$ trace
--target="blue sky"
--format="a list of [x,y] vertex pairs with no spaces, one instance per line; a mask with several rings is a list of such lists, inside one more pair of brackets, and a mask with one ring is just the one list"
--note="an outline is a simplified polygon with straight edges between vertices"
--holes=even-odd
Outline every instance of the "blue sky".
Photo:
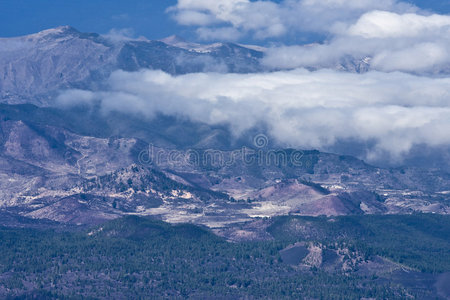
[[119,29],[130,28],[138,35],[142,35],[151,38],[161,38],[178,32],[182,33],[184,28],[178,27],[168,16],[164,11],[168,6],[176,4],[176,0],[151,1],[147,0],[135,0],[131,1],[115,0],[12,0],[0,0],[0,36],[5,37],[23,35],[37,32],[41,30],[64,25],[70,25],[84,32],[106,33],[113,28]]
[[[41,30],[62,25],[70,25],[84,32],[106,33],[112,29],[121,29],[125,28],[132,29],[136,36],[144,36],[150,39],[158,39],[175,34],[191,39],[196,39],[190,27],[180,26],[165,12],[166,8],[176,4],[177,0],[135,0],[131,1],[115,0],[8,0],[0,0],[0,37],[7,37],[23,35],[37,32]],[[410,2],[420,7],[444,14],[450,13],[450,0],[415,0]]]

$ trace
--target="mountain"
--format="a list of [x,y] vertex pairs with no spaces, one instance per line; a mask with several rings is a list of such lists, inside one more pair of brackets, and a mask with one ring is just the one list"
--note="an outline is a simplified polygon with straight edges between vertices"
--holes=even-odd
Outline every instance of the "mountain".
[[[22,37],[0,39],[1,100],[0,109],[0,207],[15,225],[20,218],[31,218],[71,224],[90,225],[129,215],[153,216],[172,223],[189,222],[228,232],[232,237],[235,224],[258,222],[262,218],[286,215],[318,216],[323,215],[407,214],[418,212],[445,214],[450,213],[450,175],[442,169],[409,167],[399,168],[372,166],[354,157],[310,150],[286,149],[278,145],[260,148],[252,142],[254,136],[265,131],[264,127],[251,129],[235,138],[227,124],[213,126],[175,116],[157,115],[150,119],[116,112],[107,113],[95,105],[64,108],[51,106],[53,99],[59,90],[69,88],[98,89],[113,70],[135,71],[143,68],[160,69],[173,75],[209,71],[234,72],[255,72],[265,70],[260,63],[264,49],[228,43],[205,45],[188,42],[175,36],[160,41],[138,40],[113,40],[97,34],[83,33],[65,26]],[[365,71],[368,60],[356,66],[351,58],[346,58],[345,64],[356,72]]]
[[[408,165],[401,167],[371,165],[354,156],[285,147],[274,143],[265,125],[258,125],[236,136],[227,124],[210,125],[175,115],[156,114],[150,118],[118,111],[107,112],[96,102],[67,107],[54,105],[55,96],[63,89],[102,90],[107,78],[116,70],[159,69],[174,75],[196,72],[258,72],[268,70],[260,63],[266,49],[229,43],[205,45],[192,43],[175,36],[160,41],[117,39],[81,32],[65,26],[22,37],[0,39],[0,271],[0,297],[8,299],[115,298],[169,298],[220,299],[253,298],[362,299],[387,298],[448,299],[449,268],[450,174],[447,156],[439,156],[435,162],[425,148],[420,149],[423,161],[407,157]],[[358,59],[347,57],[330,67],[351,72],[364,72],[370,69],[370,58]]]
[[[260,218],[289,214],[314,216],[323,215],[406,214],[416,212],[428,212],[446,214],[450,213],[450,175],[442,171],[413,168],[378,168],[352,157],[326,153],[288,149],[257,149],[249,143],[226,150],[194,147],[200,140],[218,132],[223,136],[216,141],[227,141],[226,129],[200,129],[202,125],[186,123],[191,129],[195,137],[183,142],[175,133],[173,140],[168,132],[152,133],[153,128],[165,128],[160,124],[146,123],[149,129],[147,135],[135,136],[138,131],[127,125],[127,131],[113,131],[112,126],[120,121],[120,117],[105,124],[93,115],[91,120],[87,111],[68,111],[52,108],[41,108],[29,105],[3,105],[0,117],[0,205],[6,212],[25,217],[50,220],[70,224],[96,224],[125,215],[152,215],[169,222],[189,222],[215,228],[229,227],[237,223],[256,221]],[[250,150],[254,151],[253,155],[244,154]]]
[[0,38],[0,71],[2,75],[0,82],[0,101],[4,103],[31,103],[39,105],[48,105],[59,89],[72,88],[95,89],[113,70],[122,69],[128,71],[135,71],[143,68],[160,69],[171,74],[181,74],[204,71],[237,72],[253,72],[262,70],[259,60],[262,56],[261,52],[230,43],[205,46],[209,51],[197,51],[159,41],[137,40],[112,40],[94,33],[82,33],[69,26],[64,26],[29,35],[15,38]]
[[[0,38],[0,69],[2,76],[0,83],[0,103],[19,104],[28,103],[44,106],[51,104],[54,97],[61,89],[73,88],[86,89],[96,89],[102,86],[103,81],[115,70],[136,71],[143,68],[152,69],[159,69],[174,75],[198,72],[247,73],[271,70],[261,63],[265,49],[261,47],[228,43],[218,43],[207,45],[189,42],[177,36],[173,36],[157,41],[140,39],[136,40],[125,39],[121,40],[113,39],[93,33],[82,33],[68,25],[25,36],[10,38]],[[307,66],[311,69],[326,67],[353,72],[367,72],[370,68],[370,58],[359,59],[345,56],[333,66]]]
[[1,98],[2,102],[15,103],[31,102],[41,104],[46,103],[51,95],[60,88],[79,87],[86,86],[86,80],[96,76],[100,78],[102,74],[95,75],[103,67],[114,62],[114,48],[106,40],[95,34],[83,34],[70,27],[61,27],[53,29],[46,30],[39,33],[17,38],[0,38],[0,69],[3,77],[0,83]]

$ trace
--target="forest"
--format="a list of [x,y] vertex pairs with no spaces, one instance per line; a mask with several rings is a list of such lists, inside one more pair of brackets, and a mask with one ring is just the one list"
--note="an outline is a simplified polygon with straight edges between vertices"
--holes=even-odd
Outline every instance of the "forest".
[[332,249],[347,247],[350,253],[358,253],[362,260],[369,261],[377,256],[386,258],[407,268],[426,279],[433,278],[450,270],[450,217],[446,216],[416,214],[407,216],[352,216],[328,218],[324,217],[297,217],[291,216],[274,218],[267,230],[274,239],[264,241],[230,242],[215,235],[207,229],[187,224],[173,225],[152,219],[132,216],[114,220],[93,228],[71,229],[38,229],[1,227],[0,232],[0,297],[11,299],[74,299],[139,298],[146,299],[181,298],[208,299],[262,298],[339,299],[375,298],[379,299],[408,298],[431,299],[439,297],[432,285],[419,288],[413,285],[403,284],[401,280],[389,280],[389,276],[357,272],[357,266],[352,270],[330,270],[319,267],[302,268],[284,262],[279,252],[295,242],[311,242]]

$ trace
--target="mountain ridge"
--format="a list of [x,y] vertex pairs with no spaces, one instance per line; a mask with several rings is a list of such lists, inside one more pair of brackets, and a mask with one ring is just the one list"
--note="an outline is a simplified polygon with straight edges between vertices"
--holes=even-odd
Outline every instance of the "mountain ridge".
[[[237,44],[223,43],[206,46],[209,52],[203,53],[170,45],[161,41],[131,40],[113,41],[99,35],[82,33],[71,27],[64,26],[23,37],[0,39],[0,66],[4,80],[0,81],[0,94],[3,102],[0,106],[0,207],[17,215],[76,224],[88,224],[132,214],[145,216],[152,215],[172,223],[189,222],[215,228],[226,228],[236,223],[251,222],[280,215],[304,215],[393,214],[423,212],[450,214],[450,176],[447,172],[430,168],[382,168],[369,165],[354,157],[303,149],[290,149],[276,144],[261,149],[254,142],[254,136],[268,131],[263,126],[250,129],[239,137],[234,136],[227,124],[212,126],[176,116],[156,115],[152,119],[118,112],[105,113],[96,104],[71,107],[54,107],[51,102],[61,89],[76,89],[95,90],[115,70],[136,71],[142,68],[159,69],[174,75],[195,72],[214,71],[208,68],[217,63],[227,67],[222,72],[254,72],[264,70],[260,62],[263,53]],[[253,153],[264,157],[245,157],[245,149],[261,150]],[[165,42],[184,43],[177,38]],[[160,157],[150,156],[149,148]],[[192,154],[200,159],[192,161]]]
[[158,41],[130,40],[114,41],[106,36],[102,36],[95,33],[82,33],[70,26],[63,26],[46,30],[38,33],[14,38],[0,38],[0,69],[3,73],[3,78],[0,82],[0,102],[13,104],[28,103],[39,105],[49,105],[60,89],[75,88],[92,89],[106,79],[112,71],[120,69],[134,71],[143,68],[160,69],[171,74],[180,74],[203,71],[208,69],[208,65],[225,65],[227,72],[251,72],[263,70],[257,59],[263,55],[259,52],[234,44],[227,44],[212,46],[210,51],[204,53],[192,51],[177,47]]

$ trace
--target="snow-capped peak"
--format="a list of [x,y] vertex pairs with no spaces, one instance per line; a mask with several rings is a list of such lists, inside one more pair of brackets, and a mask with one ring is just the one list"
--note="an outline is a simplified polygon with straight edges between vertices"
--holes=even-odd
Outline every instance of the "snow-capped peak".
[[75,34],[80,34],[80,32],[74,28],[70,26],[60,26],[58,27],[44,30],[37,33],[25,36],[26,38],[31,39],[39,39],[47,37],[62,36],[70,35]]
[[160,41],[171,46],[181,48],[190,51],[200,53],[210,53],[214,50],[224,45],[222,43],[206,44],[201,44],[197,43],[189,42],[178,36],[174,35],[168,37],[161,40]]
[[161,40],[163,42],[169,45],[173,45],[174,46],[178,44],[189,44],[186,40],[181,37],[180,37],[176,35],[172,35],[170,36],[165,38]]

